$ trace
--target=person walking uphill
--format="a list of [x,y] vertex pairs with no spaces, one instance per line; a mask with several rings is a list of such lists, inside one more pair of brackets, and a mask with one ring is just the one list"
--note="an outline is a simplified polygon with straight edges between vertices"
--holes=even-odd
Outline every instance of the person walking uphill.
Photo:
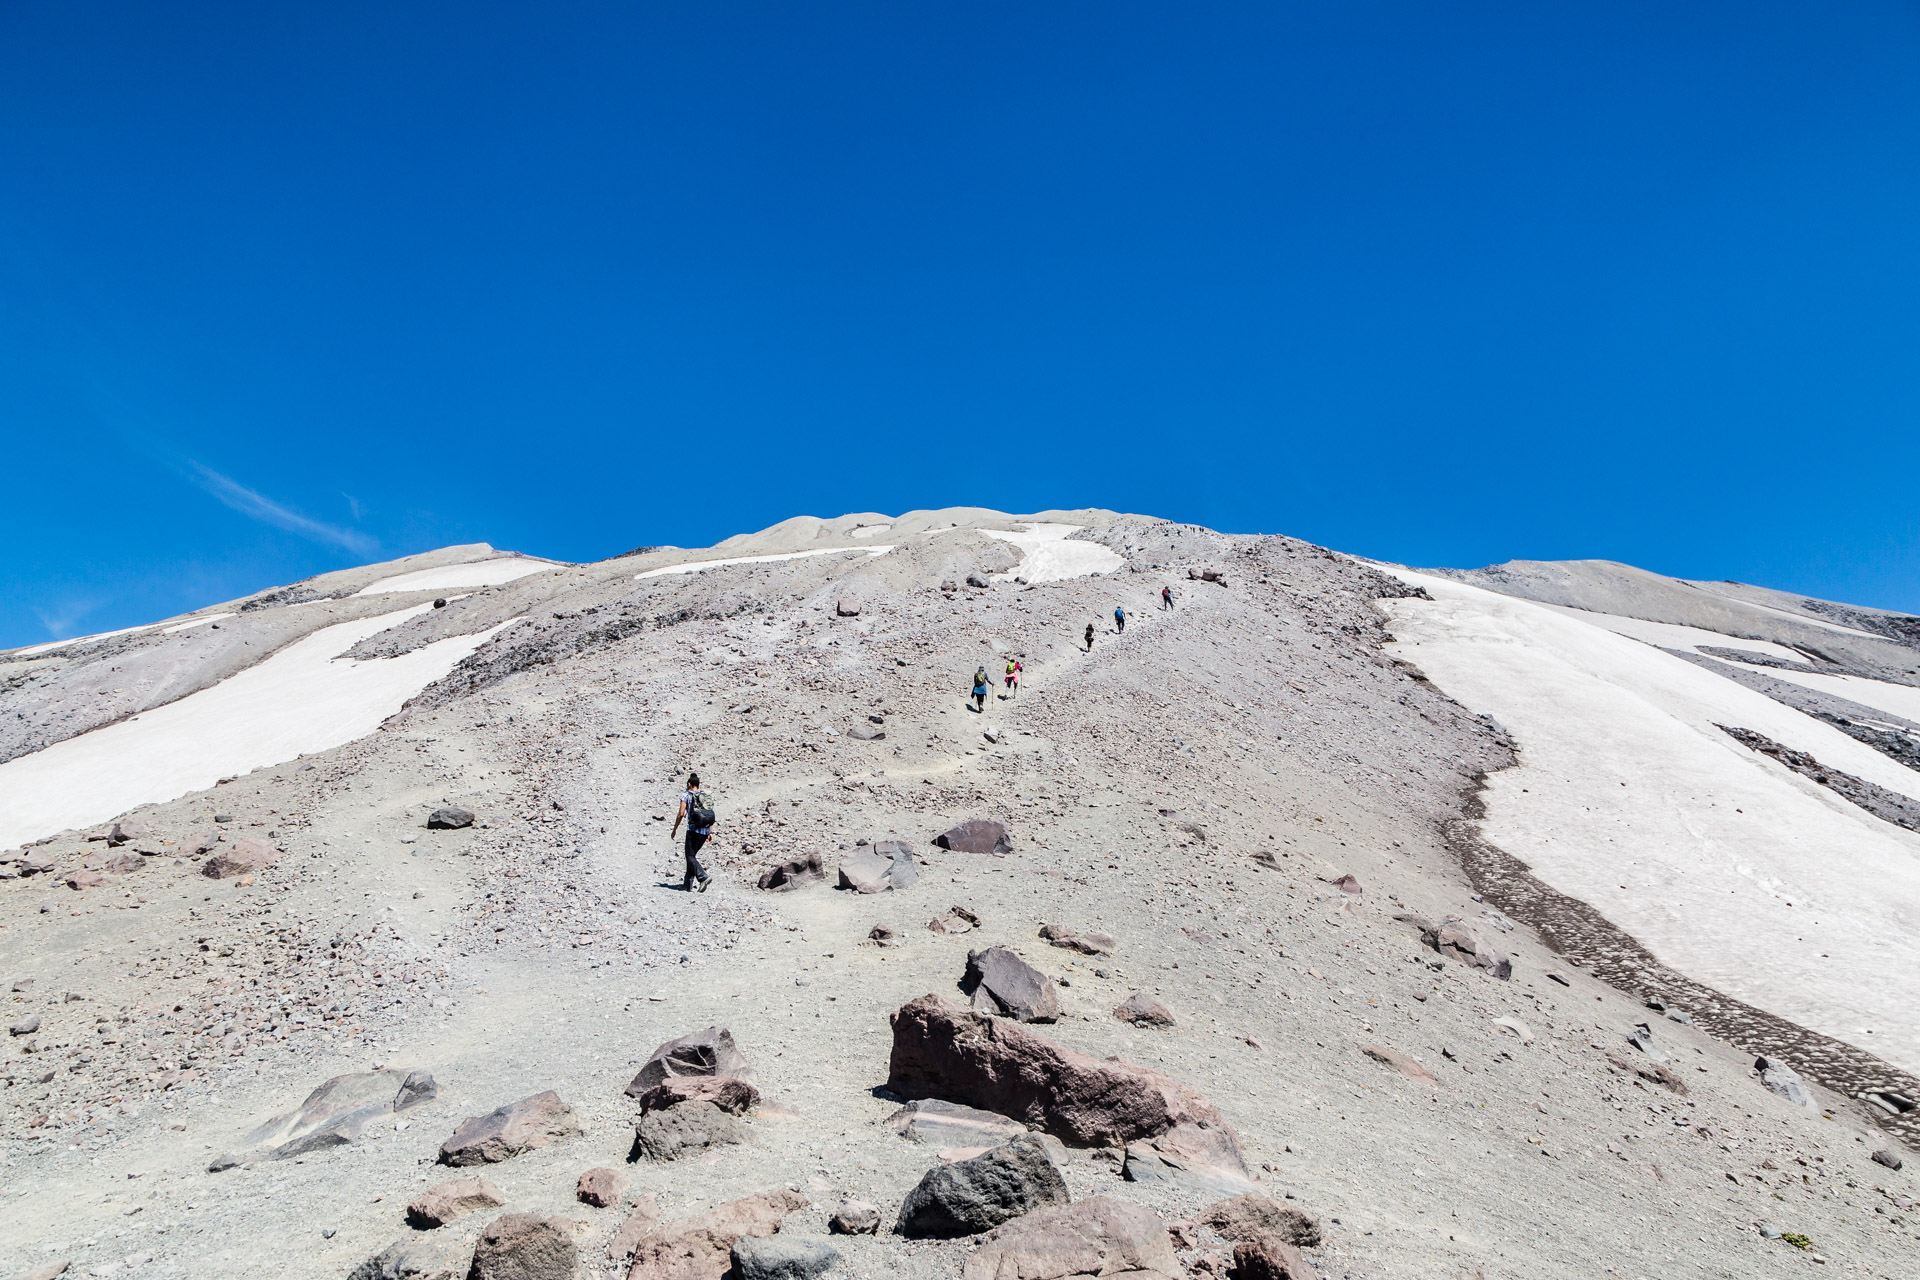
[[972,686],[972,696],[976,704],[976,710],[983,714],[990,681],[984,665],[978,667],[973,677]]
[[1170,611],[1174,609],[1173,595],[1169,586],[1163,585],[1161,596],[1163,609]]
[[1086,651],[1090,652],[1093,644],[1095,629],[1094,624],[1090,622],[1086,627],[1084,636]]
[[1007,665],[1004,680],[1007,692],[1002,695],[1003,699],[1010,696],[1017,697],[1021,678],[1023,671],[1023,664],[1016,659],[1009,658]]
[[670,840],[676,835],[684,818],[687,824],[684,849],[685,863],[683,890],[705,892],[709,887],[711,878],[698,859],[699,850],[709,841],[715,818],[711,803],[702,791],[698,774],[690,772],[670,834]]
[[1114,613],[1117,631],[1123,634],[1126,622],[1126,618],[1122,607],[1116,607]]

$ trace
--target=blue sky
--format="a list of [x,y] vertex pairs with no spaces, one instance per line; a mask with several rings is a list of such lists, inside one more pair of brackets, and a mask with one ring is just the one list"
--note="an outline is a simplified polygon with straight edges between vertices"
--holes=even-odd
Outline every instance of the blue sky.
[[1097,505],[1315,541],[1420,565],[1595,556],[1920,611],[1920,17],[1906,4],[868,4],[98,4],[20,0],[0,7],[0,513],[0,645],[134,624],[328,569],[466,540],[578,560],[654,543],[701,545],[793,515],[973,504],[1016,510]]

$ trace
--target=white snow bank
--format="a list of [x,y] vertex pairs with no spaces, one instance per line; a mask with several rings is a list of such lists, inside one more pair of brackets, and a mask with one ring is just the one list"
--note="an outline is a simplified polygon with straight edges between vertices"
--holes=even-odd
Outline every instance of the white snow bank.
[[12,651],[12,656],[17,658],[31,656],[67,646],[132,634],[150,629],[160,624],[146,624],[89,635],[48,642],[22,648]]
[[[1920,688],[1860,677],[1785,670],[1753,664],[1739,664],[1751,670],[1816,691],[1828,693],[1913,721],[1920,722]],[[1920,777],[1916,777],[1914,785],[1920,785]]]
[[1489,779],[1484,834],[1554,888],[1590,904],[1668,964],[1726,993],[1913,1070],[1920,1070],[1920,838],[1874,817],[1725,736],[1714,722],[1747,727],[1849,772],[1914,796],[1920,776],[1813,719],[1697,666],[1560,611],[1451,581],[1394,569],[1395,576],[1425,588],[1434,600],[1382,600],[1401,656],[1419,666],[1444,692],[1508,725],[1520,744],[1520,764]]
[[414,571],[378,579],[353,594],[357,596],[410,591],[454,589],[497,585],[557,566],[523,557],[502,557]]
[[1067,524],[1035,522],[1018,531],[980,530],[987,536],[1012,543],[1022,551],[1021,562],[1011,572],[993,575],[995,581],[1008,581],[1018,577],[1030,583],[1061,580],[1111,572],[1123,566],[1125,562],[1122,556],[1101,545],[1085,541],[1068,541],[1069,536],[1084,527]]
[[680,574],[688,574],[716,567],[744,564],[770,563],[844,552],[856,552],[872,557],[882,556],[894,549],[892,544],[863,548],[824,548],[788,553],[726,558],[678,564],[646,571],[635,575],[635,580]]
[[1592,625],[1664,648],[1699,651],[1703,646],[1741,649],[1804,665],[1808,660],[1797,651],[1772,642],[1734,637],[1699,628],[1651,621],[1554,604],[1542,604],[1541,607],[1551,609]]
[[0,765],[0,847],[14,846],[69,828],[105,821],[142,804],[166,801],[232,776],[346,743],[372,732],[410,697],[447,672],[501,628],[442,640],[395,658],[358,661],[338,657],[360,641],[432,608],[425,605],[327,627],[205,690],[124,721],[91,731]]
[[175,633],[235,616],[235,613],[229,611],[206,615],[164,628],[164,633]]

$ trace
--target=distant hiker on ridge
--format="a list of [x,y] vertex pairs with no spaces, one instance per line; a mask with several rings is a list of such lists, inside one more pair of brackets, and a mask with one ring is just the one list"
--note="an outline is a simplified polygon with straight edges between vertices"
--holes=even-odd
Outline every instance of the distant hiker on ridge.
[[1173,596],[1169,586],[1163,585],[1161,596],[1163,609],[1170,611],[1174,609],[1174,605]]
[[972,696],[976,704],[977,712],[984,714],[984,706],[990,680],[984,666],[980,665],[974,674],[973,681]]
[[715,818],[710,802],[701,790],[698,773],[690,772],[670,834],[670,841],[677,834],[682,820],[687,822],[684,850],[685,863],[683,890],[705,892],[709,887],[711,878],[698,859],[698,853],[710,837]]
[[1090,653],[1093,643],[1095,631],[1095,625],[1090,622],[1086,627],[1084,636],[1086,651]]
[[1126,621],[1123,607],[1116,607],[1114,614],[1116,621],[1117,631],[1123,634]]

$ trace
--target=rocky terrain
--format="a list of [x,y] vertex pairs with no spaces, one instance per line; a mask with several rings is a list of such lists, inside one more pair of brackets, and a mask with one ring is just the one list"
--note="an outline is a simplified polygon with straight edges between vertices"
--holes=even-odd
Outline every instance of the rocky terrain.
[[[702,551],[655,547],[592,565],[508,565],[489,547],[452,548],[206,609],[203,622],[0,656],[0,816],[19,814],[0,878],[0,974],[10,1030],[0,1103],[0,1275],[609,1277],[770,1280],[830,1275],[1026,1280],[1109,1273],[1253,1280],[1412,1277],[1913,1275],[1920,1225],[1896,1068],[1882,1100],[1722,1028],[1490,892],[1473,845],[1486,781],[1516,771],[1530,744],[1408,662],[1388,624],[1425,593],[1402,575],[1285,537],[1242,537],[1103,510],[1007,515],[965,509],[794,521]],[[4,791],[39,752],[101,742],[192,700],[334,625],[392,617],[328,661],[359,675],[454,642],[468,650],[368,733],[48,832]],[[1833,677],[1912,683],[1912,619],[1832,613],[1852,633],[1817,645],[1818,621],[1782,618]],[[674,810],[692,768],[717,808],[707,893],[684,892]],[[1813,780],[1728,737],[1728,749],[1825,796]],[[450,575],[367,595],[368,586],[426,569]],[[976,666],[995,678],[983,713],[967,697]],[[1887,780],[1848,760],[1869,801]],[[1025,665],[1017,697],[998,678],[1011,657]]]

